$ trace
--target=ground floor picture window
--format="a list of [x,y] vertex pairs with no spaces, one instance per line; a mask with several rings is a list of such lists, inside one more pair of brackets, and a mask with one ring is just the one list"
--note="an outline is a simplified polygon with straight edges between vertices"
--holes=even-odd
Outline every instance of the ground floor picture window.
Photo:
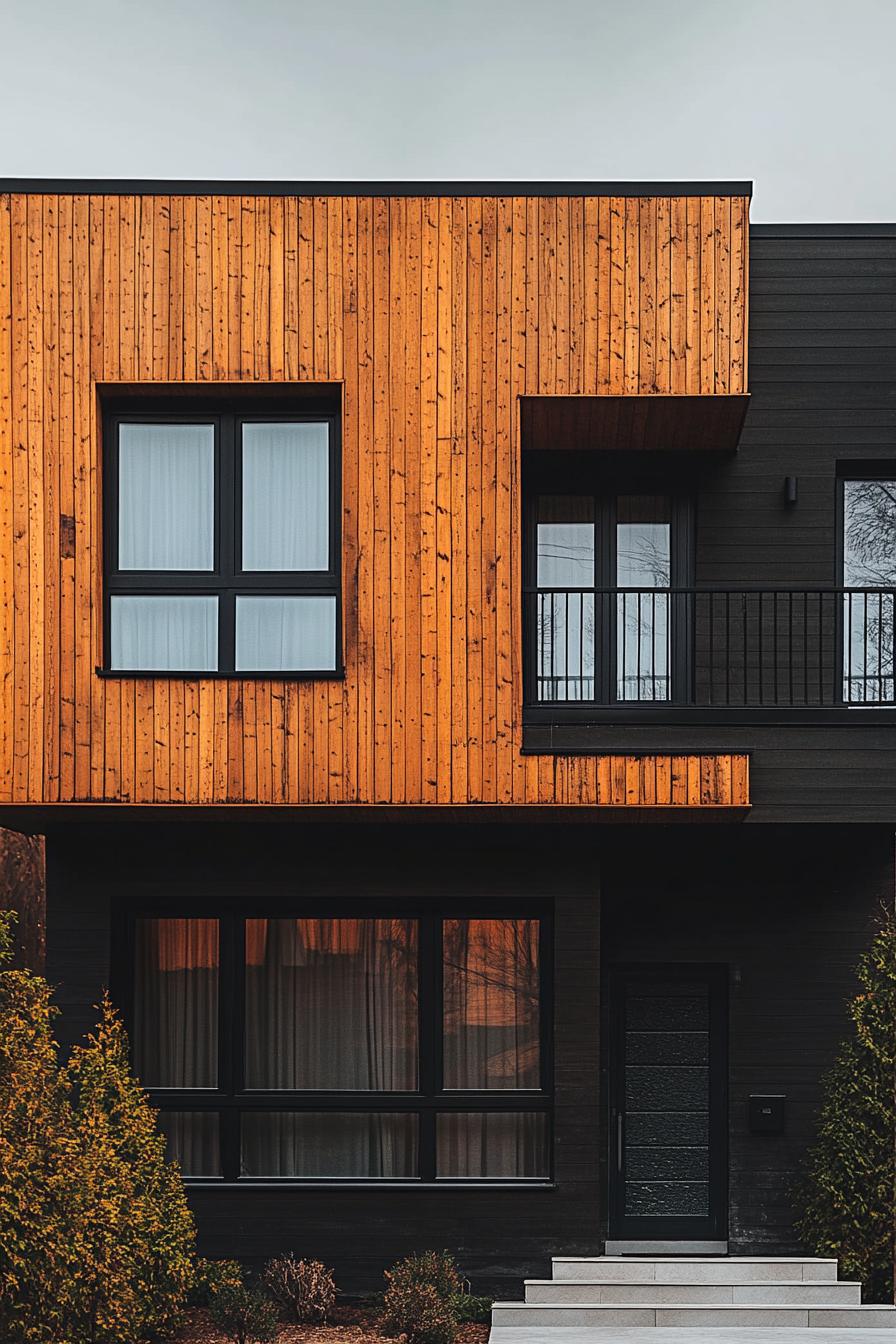
[[408,909],[334,915],[244,912],[186,917],[152,911],[130,921],[133,978],[131,1033],[136,1070],[160,1111],[170,1150],[190,1180],[271,1181],[546,1180],[550,1174],[550,1081],[546,979],[548,925],[542,914],[510,908],[483,916]]

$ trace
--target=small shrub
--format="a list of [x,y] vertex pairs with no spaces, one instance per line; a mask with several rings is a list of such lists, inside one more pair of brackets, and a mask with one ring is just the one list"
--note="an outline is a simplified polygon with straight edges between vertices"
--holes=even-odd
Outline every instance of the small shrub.
[[457,1321],[461,1324],[473,1323],[482,1324],[490,1324],[492,1305],[492,1299],[486,1296],[481,1296],[466,1292],[454,1295],[451,1300],[453,1305]]
[[336,1288],[333,1272],[317,1260],[298,1260],[292,1253],[269,1261],[264,1270],[264,1283],[273,1298],[288,1315],[299,1323],[321,1323],[327,1320],[336,1300]]
[[210,1311],[213,1322],[234,1344],[266,1344],[275,1339],[277,1332],[277,1312],[273,1302],[260,1291],[231,1283],[221,1283],[211,1294]]
[[410,1256],[399,1262],[386,1274],[388,1283],[431,1285],[440,1298],[447,1300],[463,1291],[463,1283],[454,1258],[449,1252],[429,1250]]
[[390,1283],[385,1295],[382,1328],[391,1336],[404,1335],[408,1344],[453,1344],[457,1334],[458,1322],[451,1299],[442,1297],[431,1283],[406,1281]]
[[190,1297],[190,1305],[197,1307],[209,1307],[216,1292],[222,1287],[239,1287],[243,1285],[243,1272],[239,1262],[232,1260],[210,1260],[201,1258],[196,1261],[194,1284]]

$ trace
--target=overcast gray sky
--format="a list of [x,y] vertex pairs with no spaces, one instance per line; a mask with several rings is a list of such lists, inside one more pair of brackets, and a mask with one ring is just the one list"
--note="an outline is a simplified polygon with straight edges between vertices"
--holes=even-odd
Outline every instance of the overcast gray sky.
[[0,0],[0,175],[276,179],[754,179],[753,220],[896,220],[896,0],[535,0],[317,0]]

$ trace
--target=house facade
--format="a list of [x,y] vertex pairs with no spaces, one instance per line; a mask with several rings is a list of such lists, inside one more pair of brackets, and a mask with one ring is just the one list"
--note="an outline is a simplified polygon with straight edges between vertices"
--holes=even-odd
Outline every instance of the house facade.
[[67,1044],[87,1030],[106,985],[127,1020],[135,1063],[183,1169],[205,1254],[257,1261],[289,1249],[329,1261],[346,1287],[372,1287],[397,1256],[429,1246],[452,1247],[475,1282],[491,1288],[543,1270],[550,1255],[651,1248],[775,1255],[797,1251],[792,1194],[845,1018],[856,959],[892,889],[896,801],[896,422],[891,365],[896,319],[896,230],[882,226],[752,226],[749,184],[221,184],[4,182],[0,200],[0,825],[46,839],[47,959]]

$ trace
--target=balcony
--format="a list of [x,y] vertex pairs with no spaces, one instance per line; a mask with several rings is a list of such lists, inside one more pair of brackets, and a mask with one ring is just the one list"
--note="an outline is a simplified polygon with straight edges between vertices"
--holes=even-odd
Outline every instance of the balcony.
[[526,724],[717,723],[791,722],[801,724],[890,718],[896,705],[894,638],[896,631],[896,588],[586,588],[541,586],[526,590],[525,720]]

